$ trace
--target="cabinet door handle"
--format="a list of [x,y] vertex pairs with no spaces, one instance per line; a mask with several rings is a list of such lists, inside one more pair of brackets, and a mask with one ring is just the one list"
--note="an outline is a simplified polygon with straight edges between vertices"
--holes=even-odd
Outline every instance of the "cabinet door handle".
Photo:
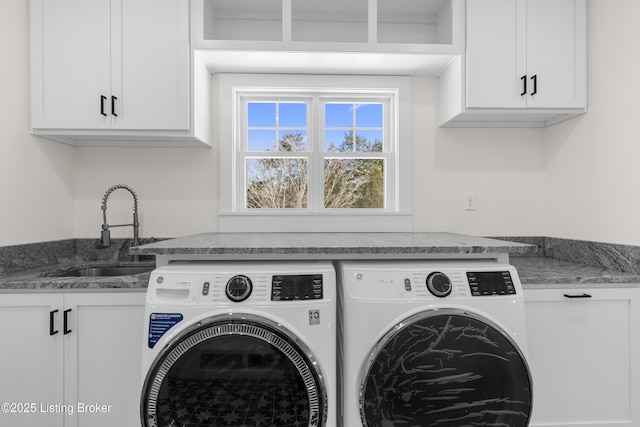
[[111,99],[111,114],[116,117],[119,115],[115,112],[115,102],[116,102],[118,98],[116,96],[112,96]]
[[564,294],[564,297],[571,299],[589,298],[593,297],[591,295],[584,293],[580,294]]
[[531,79],[533,82],[533,90],[531,93],[531,95],[533,95],[537,94],[537,75],[533,75],[531,78]]
[[523,81],[523,91],[521,94],[521,96],[525,96],[527,93],[527,77],[528,76],[524,75],[521,78],[522,83]]
[[100,97],[100,109],[101,115],[105,116],[106,117],[107,115],[104,110],[104,101],[108,98],[102,95]]
[[50,311],[49,322],[50,320],[50,336],[57,334],[59,331],[54,329],[55,325],[55,315],[59,310],[55,309],[57,310],[54,310]]
[[66,335],[73,331],[69,329],[68,328],[68,315],[72,310],[73,309],[68,309],[64,311],[63,322],[63,334]]

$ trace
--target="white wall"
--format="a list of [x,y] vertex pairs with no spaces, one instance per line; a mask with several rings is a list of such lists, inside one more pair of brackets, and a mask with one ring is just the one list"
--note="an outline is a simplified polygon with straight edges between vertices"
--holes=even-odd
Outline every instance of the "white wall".
[[585,116],[548,128],[544,135],[546,166],[546,204],[548,208],[546,234],[550,236],[640,245],[640,52],[636,41],[640,36],[638,21],[640,14],[640,3],[636,0],[620,0],[616,1],[590,0],[589,5],[589,111]]
[[73,235],[73,166],[74,152],[70,147],[29,135],[28,68],[28,0],[3,0],[0,4],[0,197],[0,246],[39,241],[64,239]]
[[[438,128],[436,122],[437,80],[430,78],[413,78],[412,155],[414,231],[447,231],[492,236],[515,235],[539,236],[545,234],[545,209],[541,202],[544,196],[545,168],[541,129],[466,129]],[[464,211],[464,193],[474,193],[476,197],[476,211]]]
[[[640,189],[640,146],[639,129],[640,59],[632,43],[640,34],[635,18],[640,15],[640,2],[633,0],[604,1],[590,0],[589,114],[546,129],[442,129],[435,127],[437,84],[434,78],[414,78],[412,98],[413,199],[414,231],[451,231],[481,235],[544,235],[640,245]],[[138,148],[74,148],[28,135],[27,28],[27,0],[3,0],[0,6],[0,51],[3,60],[0,74],[0,246],[73,237],[98,237],[102,220],[100,202],[107,187],[120,182],[132,186],[140,196],[141,236],[175,236],[217,230],[218,192],[217,149]],[[115,191],[109,201],[109,222],[114,223],[130,222],[131,199],[127,192]],[[477,211],[463,211],[463,193],[476,193]],[[130,236],[130,229],[113,230],[113,237]]]

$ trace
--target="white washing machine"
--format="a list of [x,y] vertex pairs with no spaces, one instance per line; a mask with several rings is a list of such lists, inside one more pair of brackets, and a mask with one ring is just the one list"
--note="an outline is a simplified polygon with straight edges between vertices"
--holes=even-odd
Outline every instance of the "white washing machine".
[[336,427],[336,279],[333,264],[324,262],[188,262],[160,267],[151,274],[147,293],[143,356],[143,383],[141,397],[141,425],[145,427],[194,426],[283,426]]
[[337,264],[339,288],[339,329],[343,330],[339,343],[339,388],[342,392],[339,418],[344,427],[439,426],[453,427],[482,425],[521,427],[529,425],[532,408],[532,380],[526,359],[527,349],[525,312],[522,288],[515,267],[491,261],[434,261],[400,262],[345,262]]

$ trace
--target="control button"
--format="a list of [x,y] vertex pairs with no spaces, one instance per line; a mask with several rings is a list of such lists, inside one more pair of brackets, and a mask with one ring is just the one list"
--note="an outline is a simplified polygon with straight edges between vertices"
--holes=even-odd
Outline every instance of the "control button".
[[406,291],[410,291],[412,290],[411,283],[410,279],[406,278],[404,279],[405,289]]
[[246,300],[250,295],[252,291],[252,283],[249,277],[242,275],[238,275],[233,277],[227,282],[226,287],[226,294],[229,299],[234,302],[240,302]]
[[434,272],[429,274],[426,280],[427,287],[430,292],[435,296],[441,298],[448,296],[452,290],[452,285],[451,281],[448,276],[443,273],[439,272]]
[[204,282],[202,291],[202,295],[204,296],[208,295],[210,287],[210,283],[208,282]]

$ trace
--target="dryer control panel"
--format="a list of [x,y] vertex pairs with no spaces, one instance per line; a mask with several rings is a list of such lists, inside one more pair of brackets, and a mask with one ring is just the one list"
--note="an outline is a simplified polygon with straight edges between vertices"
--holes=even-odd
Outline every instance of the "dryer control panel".
[[446,301],[480,300],[489,301],[504,298],[522,297],[522,289],[516,269],[510,265],[487,260],[466,260],[462,261],[446,260],[422,260],[418,261],[390,261],[383,264],[363,262],[340,262],[340,273],[346,297],[363,300],[417,300]]

